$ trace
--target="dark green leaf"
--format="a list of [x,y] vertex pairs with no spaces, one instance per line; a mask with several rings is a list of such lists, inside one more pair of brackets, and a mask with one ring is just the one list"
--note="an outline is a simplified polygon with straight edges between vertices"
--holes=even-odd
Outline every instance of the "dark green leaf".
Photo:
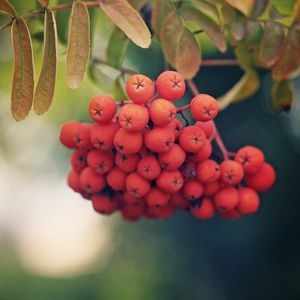
[[116,27],[112,33],[109,40],[107,50],[107,60],[108,64],[115,68],[120,68],[123,62],[126,55],[127,50],[129,42],[129,40],[125,34],[117,27]]
[[[60,10],[56,11],[56,15],[57,35],[60,42],[66,45],[68,42],[69,23],[71,12],[71,10],[70,9],[66,9],[64,10]],[[74,2],[72,1],[74,0],[57,0],[57,4],[70,3]]]
[[192,79],[197,73],[200,67],[201,63],[201,50],[193,34],[189,30],[185,29],[182,34],[179,41],[177,50],[176,61],[176,67],[179,73],[186,79]]
[[238,43],[234,50],[236,57],[240,65],[244,70],[248,70],[251,69],[254,62],[253,63],[253,58],[251,53],[247,47],[248,46],[244,43],[246,42],[242,42]]
[[275,111],[279,112],[283,110],[288,110],[291,108],[293,101],[293,92],[289,84],[288,80],[281,80],[283,81],[279,81],[275,82],[272,88],[271,95],[272,105]]
[[259,21],[253,20],[248,20],[246,24],[246,33],[247,31],[246,38],[246,44],[247,42],[249,49],[254,48],[254,47],[259,45],[263,37],[263,29],[262,25]]
[[255,2],[252,10],[251,17],[253,18],[257,18],[262,15],[266,8],[269,2],[269,0],[255,0]]
[[282,19],[288,17],[288,15],[287,14],[283,14],[278,11],[276,7],[277,6],[272,5],[269,11],[269,16],[271,20],[275,20]]
[[15,8],[11,5],[9,1],[5,0],[0,0],[0,14],[2,14],[3,13],[8,15],[12,17],[16,17],[17,15]]
[[271,21],[267,21],[265,25],[263,39],[260,45],[259,52],[259,62],[261,66],[269,68],[275,63],[282,53],[284,43],[285,35],[284,28],[281,24]]

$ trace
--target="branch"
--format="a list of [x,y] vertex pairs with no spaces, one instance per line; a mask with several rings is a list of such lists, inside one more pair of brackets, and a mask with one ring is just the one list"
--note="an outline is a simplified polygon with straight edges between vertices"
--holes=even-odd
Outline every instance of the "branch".
[[201,66],[213,67],[224,66],[239,66],[239,64],[237,60],[235,59],[206,59],[208,60],[203,60]]
[[[134,75],[138,73],[136,71],[121,67],[120,66],[119,71],[120,71],[122,75]],[[94,58],[93,61],[94,63],[98,64],[109,65],[108,63],[103,60],[98,58]]]
[[[215,140],[223,156],[224,160],[230,159],[229,158],[229,153],[225,145],[219,132],[215,123],[216,122],[213,122],[215,126],[216,133],[215,134]],[[195,81],[189,80],[187,82],[189,87],[191,91],[194,95],[195,96],[199,94],[200,94],[200,92],[194,82]]]

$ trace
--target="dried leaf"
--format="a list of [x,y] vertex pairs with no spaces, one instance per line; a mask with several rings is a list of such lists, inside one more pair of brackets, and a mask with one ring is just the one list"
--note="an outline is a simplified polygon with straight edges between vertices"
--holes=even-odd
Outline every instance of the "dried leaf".
[[151,35],[149,30],[147,26],[141,17],[136,10],[132,8],[129,3],[125,0],[104,0],[99,3],[100,6],[105,13],[128,37],[131,40],[137,45],[143,48],[148,48],[151,43]]
[[164,24],[167,18],[174,10],[169,1],[154,0],[153,2],[152,9],[152,17],[151,24],[154,31],[157,36],[160,37],[161,31]]
[[177,15],[176,13],[171,13],[164,24],[164,25],[161,31],[161,35],[160,38],[162,46],[163,51],[167,60],[174,68],[176,67],[176,63],[177,47],[179,43],[179,41],[184,30],[184,28],[183,24],[181,20]]
[[293,18],[293,24],[299,23],[300,21],[300,0],[296,0],[293,11],[292,20]]
[[253,9],[254,3],[255,0],[225,0],[228,4],[235,8],[244,14],[244,15],[249,16],[251,15]]
[[87,68],[89,58],[90,46],[90,21],[87,7],[84,2],[80,2],[74,1],[72,6],[71,21],[67,53],[66,69],[67,83],[70,88],[74,89],[80,86]]
[[179,9],[183,17],[186,21],[191,21],[199,25],[212,41],[221,52],[225,52],[227,48],[224,36],[219,27],[214,21],[198,10],[188,5],[181,5],[183,6]]
[[40,3],[42,7],[47,7],[49,4],[49,0],[39,0]]
[[29,29],[23,17],[18,17],[20,18],[14,20],[12,26],[11,30],[12,36],[12,43],[14,58],[13,83],[12,84],[11,104],[12,114],[15,120],[18,121],[24,119],[28,114],[31,108],[33,99],[34,85],[34,72],[33,61],[32,46]]
[[284,43],[285,35],[284,28],[281,24],[271,21],[267,21],[265,25],[263,39],[260,45],[259,52],[259,62],[261,66],[269,68],[275,63],[282,53]]
[[201,63],[201,50],[193,34],[189,30],[185,29],[182,34],[178,46],[176,60],[176,67],[179,73],[181,73],[185,79],[192,79],[197,73],[200,67]]
[[220,109],[224,109],[231,104],[234,103],[238,102],[247,98],[254,94],[258,89],[260,85],[260,82],[256,72],[252,70],[251,71],[247,71],[239,81],[225,94],[218,99],[219,103]]
[[283,47],[282,54],[273,67],[272,71],[272,75],[273,79],[279,81],[287,78],[292,75],[294,71],[298,69],[300,62],[300,31],[289,29],[288,33]]
[[262,15],[266,8],[269,2],[269,0],[255,0],[255,2],[252,10],[251,17],[253,18],[257,18]]
[[291,108],[293,101],[293,92],[289,84],[288,80],[284,80],[280,81],[276,81],[272,88],[271,95],[272,105],[275,111],[279,112],[283,110],[288,110]]
[[40,75],[35,92],[33,105],[34,111],[38,114],[42,114],[48,110],[51,104],[54,93],[55,86],[56,72],[57,59],[56,38],[56,29],[55,18],[53,12],[49,9],[47,9],[45,14],[44,33],[43,59],[43,61]]
[[283,14],[278,11],[276,7],[277,6],[272,5],[269,11],[269,16],[271,20],[275,20],[282,19],[288,17],[288,15],[287,14]]
[[119,68],[120,68],[123,62],[126,55],[127,50],[129,42],[129,40],[125,34],[117,27],[113,30],[113,31],[110,37],[107,48],[106,52],[107,54],[107,63],[113,67],[118,69]]
[[0,14],[2,14],[3,13],[8,15],[12,17],[16,17],[17,15],[17,13],[14,7],[6,0],[0,0]]

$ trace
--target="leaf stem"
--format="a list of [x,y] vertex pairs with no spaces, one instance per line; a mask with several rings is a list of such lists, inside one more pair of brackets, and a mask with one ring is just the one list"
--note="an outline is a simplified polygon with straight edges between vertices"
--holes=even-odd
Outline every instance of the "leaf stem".
[[[233,154],[232,153],[228,151],[219,132],[215,123],[216,122],[213,122],[215,126],[216,133],[214,138],[221,152],[224,159],[225,160],[229,159],[229,156]],[[197,87],[193,80],[188,80],[187,82],[189,87],[191,91],[195,96],[199,94],[200,94],[200,92]]]

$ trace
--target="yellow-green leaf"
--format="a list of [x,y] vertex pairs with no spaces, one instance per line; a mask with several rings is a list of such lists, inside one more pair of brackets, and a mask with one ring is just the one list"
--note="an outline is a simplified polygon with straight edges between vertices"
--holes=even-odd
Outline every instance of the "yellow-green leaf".
[[0,0],[0,14],[3,13],[9,15],[13,17],[16,17],[17,15],[17,13],[14,7],[6,0]]
[[45,13],[44,30],[43,62],[40,75],[35,92],[33,106],[34,110],[37,114],[41,114],[47,111],[51,104],[54,93],[56,74],[57,57],[56,46],[56,29],[55,18],[53,12],[48,8]]
[[49,4],[49,0],[39,0],[40,3],[42,7],[47,7]]
[[275,63],[282,53],[284,42],[285,36],[284,27],[280,24],[276,22],[267,21],[264,28],[264,34],[259,50],[259,61],[260,65],[269,68]]
[[283,81],[279,81],[275,82],[272,88],[271,95],[272,105],[275,111],[280,112],[278,111],[284,110],[288,110],[291,108],[293,101],[293,92],[289,84],[288,80],[281,80]]
[[299,67],[300,63],[300,31],[290,29],[285,40],[281,57],[277,61],[273,67],[272,71],[272,75],[273,79],[279,81],[287,78]]
[[151,24],[154,31],[157,36],[160,37],[161,31],[165,22],[167,18],[174,10],[169,1],[154,0],[153,2],[152,9],[152,15]]
[[197,73],[200,67],[201,63],[201,50],[193,34],[185,28],[180,38],[177,51],[176,62],[176,67],[179,73],[181,73],[185,79],[192,79]]
[[74,1],[72,7],[70,28],[68,44],[67,53],[66,69],[67,83],[70,88],[74,89],[80,86],[87,68],[89,58],[90,46],[90,21],[87,7],[84,2],[80,2]]
[[163,51],[168,62],[174,67],[176,67],[176,63],[177,47],[179,43],[179,41],[184,30],[184,27],[182,22],[180,18],[176,13],[171,13],[164,24],[163,29],[162,27],[160,38]]
[[120,68],[124,60],[127,50],[129,42],[129,40],[122,30],[121,31],[117,26],[113,31],[109,39],[109,40],[106,52],[107,56],[107,63],[113,67],[118,69],[119,68]]
[[245,70],[251,70],[252,66],[254,62],[253,58],[251,54],[251,53],[247,47],[246,43],[243,41],[237,44],[234,50],[234,52],[239,63],[241,67]]
[[251,15],[255,0],[225,0],[228,4],[235,8],[244,14],[244,15],[249,16]]
[[260,85],[260,82],[256,72],[252,70],[251,71],[247,71],[239,81],[225,94],[218,99],[219,103],[220,109],[224,109],[231,104],[234,103],[238,102],[247,98],[254,94],[258,89]]
[[137,45],[143,48],[148,48],[151,43],[151,35],[149,30],[147,26],[141,17],[136,10],[132,8],[129,3],[125,0],[102,0],[99,4],[102,9],[105,13],[128,37],[131,40]]
[[14,20],[12,26],[11,30],[12,36],[12,42],[14,61],[13,80],[12,85],[11,104],[12,114],[15,120],[18,121],[24,119],[28,114],[31,108],[33,99],[34,85],[34,73],[33,60],[32,45],[29,30],[25,21],[23,17],[18,17],[20,18]]
[[199,25],[212,41],[221,52],[225,52],[227,48],[224,36],[219,27],[213,20],[198,10],[191,6],[187,5],[183,5],[180,9],[180,11],[185,21],[191,21]]

